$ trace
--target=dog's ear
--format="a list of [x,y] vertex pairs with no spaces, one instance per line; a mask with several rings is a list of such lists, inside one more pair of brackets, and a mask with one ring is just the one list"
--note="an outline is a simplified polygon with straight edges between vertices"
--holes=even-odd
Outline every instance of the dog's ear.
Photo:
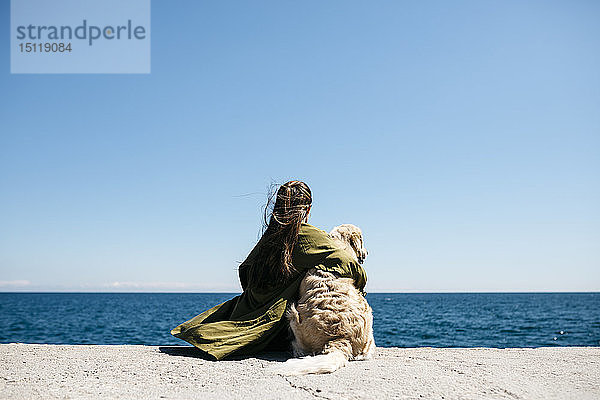
[[347,226],[343,226],[341,230],[341,234],[344,241],[349,244],[351,245],[352,236],[352,232],[351,231]]
[[362,232],[359,230],[353,232],[350,236],[349,241],[350,245],[354,251],[360,264],[363,263],[368,253],[364,246]]
[[360,255],[360,252],[363,247],[363,243],[361,235],[357,233],[352,233],[349,237],[349,243],[352,248],[353,248],[357,255]]

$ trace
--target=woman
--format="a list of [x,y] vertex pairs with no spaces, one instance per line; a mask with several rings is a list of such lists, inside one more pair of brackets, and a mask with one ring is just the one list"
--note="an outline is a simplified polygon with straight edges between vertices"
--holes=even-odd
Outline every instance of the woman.
[[366,283],[366,273],[353,257],[334,243],[327,233],[307,223],[312,203],[312,195],[308,186],[302,181],[291,181],[282,185],[278,190],[267,228],[257,244],[239,268],[239,276],[243,293],[235,298],[216,306],[173,329],[171,334],[190,343],[218,360],[228,357],[253,354],[265,350],[286,350],[290,343],[285,314],[287,304],[296,300],[300,282],[308,269],[315,268],[353,279],[357,288],[362,291]]

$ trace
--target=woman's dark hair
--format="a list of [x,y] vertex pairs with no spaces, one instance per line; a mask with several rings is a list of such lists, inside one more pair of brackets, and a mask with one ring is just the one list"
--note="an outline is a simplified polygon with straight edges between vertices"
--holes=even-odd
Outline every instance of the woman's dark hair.
[[312,202],[312,193],[307,184],[301,181],[294,180],[281,185],[277,191],[269,196],[264,216],[264,221],[266,228],[260,241],[262,242],[257,255],[249,269],[248,274],[249,284],[256,287],[262,288],[283,283],[293,276],[296,270],[292,263],[292,252],[297,241],[300,228],[308,213]]

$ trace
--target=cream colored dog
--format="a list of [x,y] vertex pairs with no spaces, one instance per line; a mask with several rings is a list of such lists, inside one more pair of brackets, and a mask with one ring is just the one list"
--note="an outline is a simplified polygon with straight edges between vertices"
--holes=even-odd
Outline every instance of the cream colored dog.
[[[292,359],[285,362],[281,373],[287,375],[297,375],[313,373],[330,373],[346,365],[349,360],[362,360],[372,358],[375,348],[372,325],[372,310],[365,298],[355,287],[351,278],[338,278],[334,274],[313,269],[307,273],[300,286],[298,303],[290,306],[287,312],[290,328],[294,335],[292,345],[295,356],[310,355],[299,359]],[[345,224],[334,228],[329,235],[354,256],[361,265],[367,254],[363,244],[362,231],[352,224]]]

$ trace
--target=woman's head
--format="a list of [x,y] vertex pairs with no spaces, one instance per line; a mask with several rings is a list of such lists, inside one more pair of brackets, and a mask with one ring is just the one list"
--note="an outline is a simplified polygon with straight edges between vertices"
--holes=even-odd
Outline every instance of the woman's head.
[[302,222],[306,222],[312,205],[312,193],[307,184],[301,181],[294,180],[281,185],[276,192],[270,196],[265,211],[265,221],[266,229],[261,240],[261,246],[249,272],[249,284],[258,287],[263,287],[287,281],[296,271],[292,263],[292,251],[297,241]]
[[[292,224],[299,224],[306,221],[312,204],[312,194],[310,189],[307,184],[301,181],[293,180],[281,185],[277,191],[274,202],[267,225],[270,227],[274,223],[278,227]],[[265,209],[266,217],[269,213],[269,206]],[[272,196],[268,203],[273,203]]]

